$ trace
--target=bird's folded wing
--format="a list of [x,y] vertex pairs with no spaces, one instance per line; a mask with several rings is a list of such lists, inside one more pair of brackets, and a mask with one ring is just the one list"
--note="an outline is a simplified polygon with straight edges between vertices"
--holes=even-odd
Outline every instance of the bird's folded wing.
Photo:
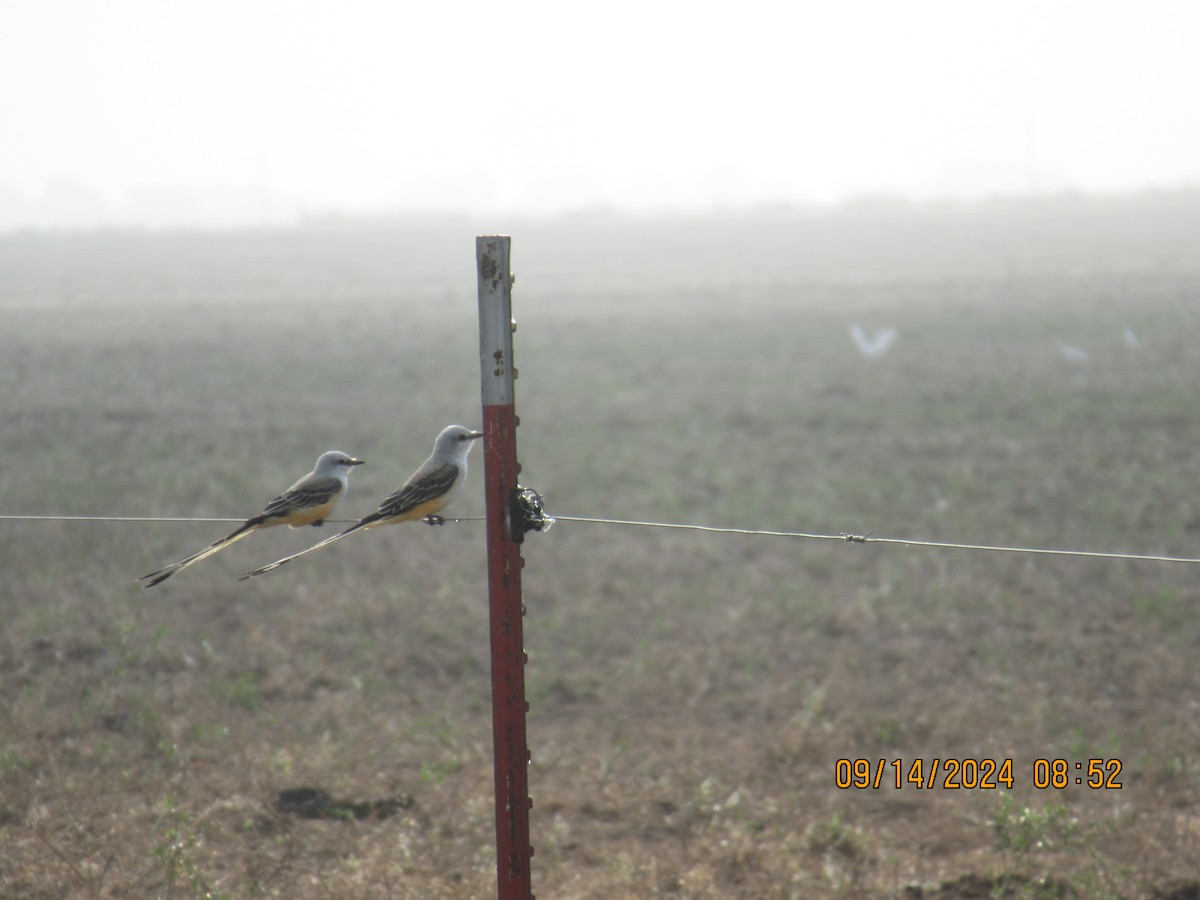
[[432,467],[427,471],[420,473],[401,489],[387,498],[380,504],[377,514],[378,518],[389,518],[401,515],[450,491],[459,475],[459,467],[452,463],[443,463]]
[[342,490],[342,484],[336,477],[322,477],[299,483],[271,501],[264,509],[262,515],[269,518],[283,516],[296,511],[320,506],[330,502]]

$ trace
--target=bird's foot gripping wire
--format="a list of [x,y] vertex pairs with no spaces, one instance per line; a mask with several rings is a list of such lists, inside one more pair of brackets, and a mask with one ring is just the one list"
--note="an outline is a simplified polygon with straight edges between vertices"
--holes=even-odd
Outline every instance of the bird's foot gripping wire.
[[424,517],[422,521],[428,525],[433,526],[441,526],[446,524],[446,519],[440,515],[432,514]]
[[536,491],[518,485],[513,494],[510,511],[510,528],[513,540],[519,543],[523,541],[525,533],[530,531],[545,532],[554,524],[555,518],[546,513],[542,499]]
[[860,535],[853,534],[846,532],[842,532],[841,535],[847,542],[858,543],[867,543],[873,532],[867,532],[866,534]]

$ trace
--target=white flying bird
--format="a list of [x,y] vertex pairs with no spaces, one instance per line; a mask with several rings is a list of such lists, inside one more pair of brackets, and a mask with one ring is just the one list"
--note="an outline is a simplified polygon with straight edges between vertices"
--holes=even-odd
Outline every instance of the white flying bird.
[[1056,338],[1056,344],[1060,354],[1064,359],[1074,363],[1080,363],[1087,362],[1091,355],[1084,349],[1066,343],[1061,340]]
[[854,343],[862,355],[868,358],[873,358],[882,354],[890,347],[897,335],[897,329],[888,327],[879,329],[874,335],[868,336],[857,323],[852,323],[849,327],[849,332]]

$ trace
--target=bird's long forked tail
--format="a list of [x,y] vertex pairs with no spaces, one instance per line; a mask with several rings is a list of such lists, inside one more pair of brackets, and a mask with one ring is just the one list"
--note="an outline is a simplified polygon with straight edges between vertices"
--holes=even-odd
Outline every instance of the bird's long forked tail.
[[211,556],[250,534],[255,530],[258,523],[251,520],[230,534],[216,541],[200,551],[170,564],[158,570],[139,577],[136,581],[144,581],[143,589],[154,586],[186,568]]
[[299,552],[275,561],[269,564],[241,575],[238,580],[245,580],[262,575],[335,542],[365,527],[375,521],[375,517],[368,517],[345,530]]

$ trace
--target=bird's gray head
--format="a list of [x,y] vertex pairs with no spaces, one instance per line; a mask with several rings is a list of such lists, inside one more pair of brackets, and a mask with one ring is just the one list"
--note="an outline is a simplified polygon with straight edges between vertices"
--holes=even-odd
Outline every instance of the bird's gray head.
[[474,441],[483,436],[483,432],[477,432],[460,425],[450,425],[443,429],[436,439],[433,453],[434,457],[449,459],[465,459]]
[[315,475],[323,476],[346,477],[355,466],[363,464],[363,460],[357,459],[337,450],[332,450],[324,453],[320,456],[313,470]]

